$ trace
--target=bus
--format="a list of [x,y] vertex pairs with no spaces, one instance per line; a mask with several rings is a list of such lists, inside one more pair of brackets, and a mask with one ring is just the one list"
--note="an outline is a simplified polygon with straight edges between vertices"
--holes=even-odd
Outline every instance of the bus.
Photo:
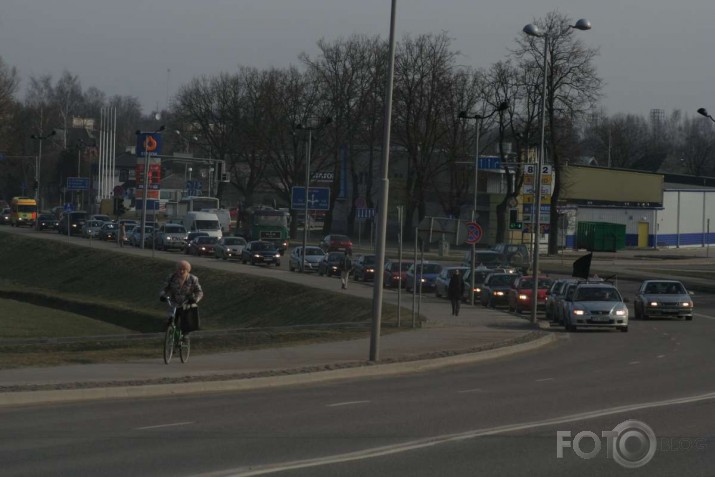
[[11,207],[11,215],[10,220],[11,226],[19,227],[24,225],[33,227],[37,220],[37,203],[34,198],[22,197],[14,197],[11,202],[10,209]]
[[284,211],[265,206],[243,208],[239,213],[239,219],[237,223],[237,235],[242,236],[248,240],[261,240],[268,241],[274,244],[282,255],[289,246],[289,228],[288,223],[289,215]]

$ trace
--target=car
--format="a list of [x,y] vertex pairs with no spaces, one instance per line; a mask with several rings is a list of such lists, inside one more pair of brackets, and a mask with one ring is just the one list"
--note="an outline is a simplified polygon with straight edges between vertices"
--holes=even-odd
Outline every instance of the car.
[[566,304],[564,320],[564,325],[567,331],[575,331],[579,328],[608,328],[617,329],[623,332],[627,332],[629,314],[626,302],[616,287],[612,283],[604,281],[586,281],[577,283],[571,297],[566,300]]
[[59,220],[57,220],[53,214],[48,213],[44,213],[39,215],[37,221],[39,230],[57,230],[59,225]]
[[[433,292],[435,288],[435,279],[442,269],[442,265],[434,263],[425,262],[411,265],[406,273],[405,282],[405,290],[410,293],[419,291],[420,293],[425,292]],[[415,281],[417,286],[415,288]]]
[[[503,265],[501,257],[497,252],[489,250],[475,250],[475,259],[477,267],[496,268]],[[462,265],[469,268],[472,268],[472,251],[467,249],[464,253]]]
[[329,234],[324,237],[321,241],[319,245],[321,249],[327,253],[334,251],[340,251],[345,252],[352,253],[353,244],[351,240],[348,236],[344,235],[336,234]]
[[436,297],[448,297],[449,293],[449,282],[457,269],[462,277],[468,269],[468,267],[454,265],[456,266],[444,266],[435,280],[435,293]]
[[568,312],[571,299],[579,281],[567,283],[561,295],[558,296],[555,300],[553,315],[551,321],[565,326],[565,318]]
[[375,254],[364,254],[356,257],[353,263],[353,279],[356,281],[363,281],[374,280],[377,259]]
[[[141,247],[142,240],[141,233],[141,227],[142,226],[138,225],[133,228],[130,235],[128,235],[128,241],[130,245],[137,247]],[[145,230],[144,243],[144,248],[152,248],[152,240],[153,228],[148,226],[143,230]]]
[[135,220],[131,219],[121,219],[116,222],[118,226],[119,225],[124,224],[126,229],[129,230],[129,226],[135,226],[139,224],[139,222]]
[[560,305],[560,300],[565,294],[569,284],[575,283],[579,282],[577,278],[563,278],[554,280],[546,295],[545,306],[545,318],[553,322],[560,322],[560,317],[561,315],[558,308]]
[[187,244],[188,233],[183,225],[174,223],[167,223],[162,225],[158,228],[154,237],[154,245],[157,250],[184,250]]
[[412,263],[408,261],[388,260],[385,264],[383,275],[383,286],[391,288],[403,288],[405,283],[406,275],[407,271]]
[[480,302],[483,288],[483,283],[487,276],[492,273],[507,273],[511,274],[515,277],[519,276],[518,272],[514,269],[510,268],[489,268],[482,266],[475,268],[474,272],[468,269],[463,275],[465,286],[463,297],[463,303],[471,303],[471,294],[470,290],[472,286],[472,273],[474,273],[474,297],[475,303]]
[[197,237],[202,236],[208,236],[210,235],[206,232],[192,231],[194,232],[188,232],[187,237],[186,243],[186,247],[184,249],[185,253],[188,254],[188,245],[191,241]]
[[187,249],[187,253],[191,255],[197,256],[201,256],[214,255],[214,248],[219,239],[213,236],[197,236],[188,244]]
[[493,246],[491,250],[499,254],[500,260],[502,264],[516,268],[522,272],[530,268],[530,255],[529,250],[525,244],[498,243]]
[[512,273],[494,272],[487,275],[483,283],[480,299],[482,306],[493,308],[500,306],[508,306],[509,302],[509,292],[515,279],[519,276]]
[[82,228],[87,218],[87,212],[83,211],[71,211],[63,215],[58,225],[58,233],[66,235],[82,235]]
[[[529,275],[517,277],[513,282],[511,290],[509,291],[508,304],[508,309],[517,313],[532,310],[534,300],[533,296],[534,284],[534,277]],[[545,310],[547,293],[553,282],[551,278],[544,276],[539,276],[536,283],[537,289],[537,293],[536,304],[537,310]]]
[[345,255],[344,252],[329,252],[323,256],[318,268],[318,274],[322,276],[325,275],[329,277],[334,275],[339,277],[340,273],[340,264],[342,260]]
[[251,263],[251,265],[262,264],[280,266],[281,256],[279,251],[274,244],[270,242],[257,240],[257,241],[249,241],[242,251],[241,256],[242,264]]
[[218,259],[228,260],[229,259],[240,259],[241,253],[243,249],[247,244],[247,242],[243,237],[235,236],[223,236],[216,244],[214,248],[215,257]]
[[[293,247],[289,256],[289,271],[318,271],[320,263],[325,255],[325,253],[319,246],[305,246],[305,253],[303,253],[303,246]],[[303,262],[303,266],[301,268],[301,262]]]
[[11,209],[9,208],[4,208],[0,214],[0,225],[9,225],[11,222]]
[[82,237],[87,238],[97,238],[100,230],[105,223],[104,221],[90,219],[84,223],[82,227],[81,232]]
[[100,229],[97,236],[98,240],[111,241],[116,241],[119,228],[115,223],[111,222],[105,222]]
[[684,319],[690,322],[693,318],[693,307],[692,292],[687,291],[685,287],[680,281],[672,280],[645,280],[641,284],[635,297],[633,305],[635,318],[645,320],[653,318],[673,318]]
[[[125,235],[124,244],[130,244],[130,237],[133,231],[138,225],[135,221],[134,223],[126,223],[125,226]],[[118,229],[119,231],[119,227],[118,225]]]

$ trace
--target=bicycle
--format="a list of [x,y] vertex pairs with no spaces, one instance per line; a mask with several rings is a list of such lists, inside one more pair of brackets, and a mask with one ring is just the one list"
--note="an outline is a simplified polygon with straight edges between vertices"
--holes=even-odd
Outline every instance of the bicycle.
[[177,321],[177,314],[176,312],[178,308],[168,297],[166,301],[170,309],[169,316],[170,320],[165,333],[163,357],[165,364],[169,364],[173,356],[175,349],[178,349],[181,362],[185,364],[188,360],[190,351],[190,343],[188,336],[185,337]]

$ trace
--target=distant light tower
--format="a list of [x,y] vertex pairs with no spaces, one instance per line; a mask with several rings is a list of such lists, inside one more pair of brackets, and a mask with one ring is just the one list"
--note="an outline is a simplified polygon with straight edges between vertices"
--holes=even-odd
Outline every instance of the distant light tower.
[[56,135],[56,130],[52,130],[51,132],[45,135],[31,135],[31,138],[39,142],[39,146],[38,153],[35,170],[35,180],[36,184],[35,199],[39,210],[42,210],[41,198],[42,199],[40,191],[41,187],[40,178],[41,178],[40,171],[42,155],[42,142],[47,139],[51,137]]

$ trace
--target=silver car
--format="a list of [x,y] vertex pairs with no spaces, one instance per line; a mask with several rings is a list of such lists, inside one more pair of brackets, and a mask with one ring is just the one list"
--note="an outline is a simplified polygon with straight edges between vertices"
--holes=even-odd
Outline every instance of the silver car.
[[216,258],[225,260],[230,259],[235,259],[240,260],[242,251],[247,244],[247,242],[243,237],[231,236],[223,236],[217,243],[214,248],[214,253]]
[[684,286],[680,281],[672,280],[647,280],[642,282],[636,295],[634,301],[635,319],[663,318],[683,318],[687,320],[693,320],[693,302],[691,296],[693,292],[688,292]]
[[602,282],[582,282],[576,286],[571,297],[566,300],[565,305],[566,311],[564,319],[564,326],[569,331],[574,331],[578,328],[614,328],[624,332],[628,332],[628,321],[629,313],[625,301],[616,287],[612,283],[600,281]]
[[[325,253],[319,246],[305,246],[304,271],[318,271],[319,266],[325,255]],[[303,246],[295,247],[291,252],[289,259],[289,271],[301,270],[301,262],[303,258]]]
[[155,248],[159,250],[169,250],[173,249],[178,250],[183,250],[186,246],[188,233],[184,226],[180,224],[167,223],[160,227],[154,237],[155,243]]

